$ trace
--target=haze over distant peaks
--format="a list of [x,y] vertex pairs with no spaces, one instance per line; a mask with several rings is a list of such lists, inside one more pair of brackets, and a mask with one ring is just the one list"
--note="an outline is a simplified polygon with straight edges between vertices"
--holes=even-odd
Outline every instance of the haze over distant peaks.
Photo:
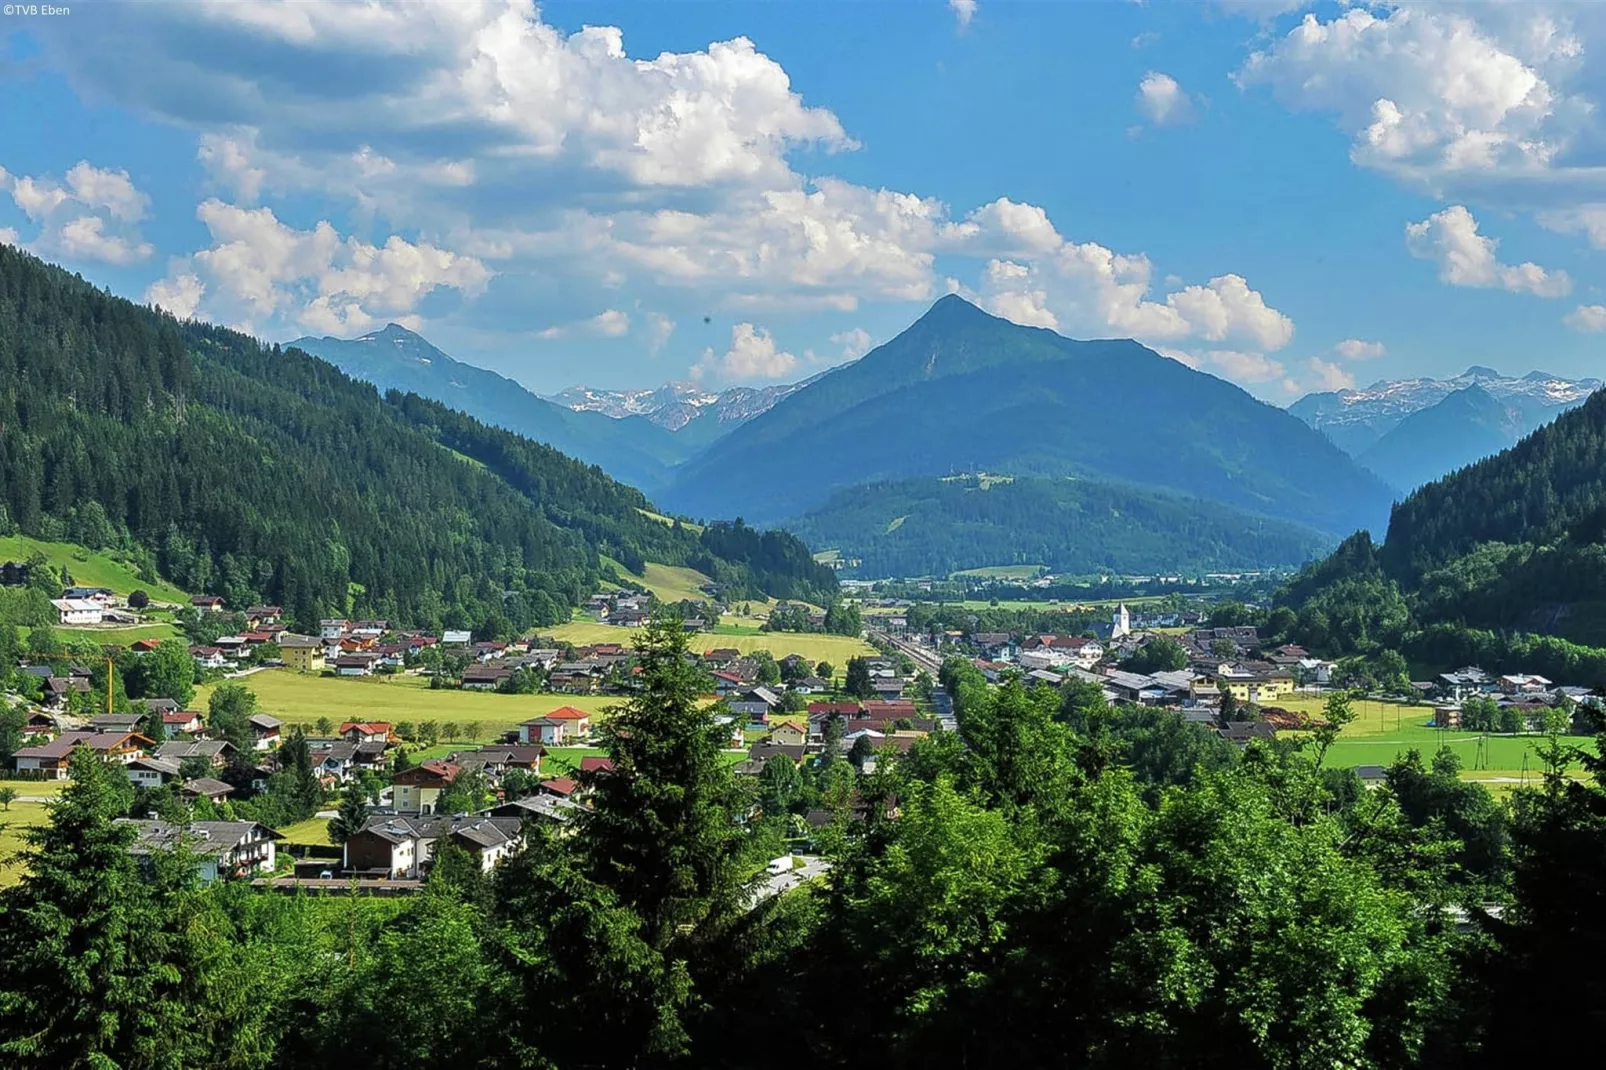
[[709,416],[720,422],[734,425],[761,414],[805,383],[798,383],[761,387],[739,386],[716,392],[708,390],[693,382],[673,381],[657,388],[629,390],[598,390],[579,385],[549,396],[549,400],[575,411],[596,412],[617,419],[639,415],[671,431],[677,431],[700,417]]
[[1407,491],[1507,447],[1582,402],[1603,385],[1599,378],[1573,380],[1536,370],[1514,379],[1486,366],[1475,365],[1451,379],[1381,380],[1361,389],[1310,394],[1291,405],[1288,411],[1322,432],[1399,491]]

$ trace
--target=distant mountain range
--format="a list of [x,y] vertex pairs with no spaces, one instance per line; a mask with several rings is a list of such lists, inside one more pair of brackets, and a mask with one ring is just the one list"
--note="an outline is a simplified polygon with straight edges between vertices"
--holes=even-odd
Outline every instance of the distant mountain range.
[[969,568],[1013,564],[1042,565],[1054,572],[1140,574],[1168,571],[1190,572],[1300,564],[1332,547],[1334,541],[1307,528],[1258,516],[1216,502],[1078,478],[962,476],[924,477],[844,488],[812,511],[783,525],[818,550],[836,550],[848,564],[843,574],[870,577],[944,576]]
[[1399,491],[1407,491],[1508,446],[1583,401],[1603,385],[1600,379],[1570,380],[1537,370],[1519,378],[1509,378],[1488,367],[1474,366],[1458,377],[1442,380],[1427,378],[1377,382],[1364,389],[1316,393],[1300,399],[1287,410],[1324,434]]
[[803,383],[754,388],[741,386],[713,393],[691,382],[672,382],[654,389],[610,391],[577,386],[551,396],[550,400],[573,411],[596,412],[615,419],[640,416],[670,431],[678,431],[694,421],[706,418],[732,427],[767,411],[778,401],[798,388]]
[[770,410],[742,424],[677,469],[675,480],[656,494],[661,503],[685,515],[770,521],[807,513],[840,489],[869,482],[982,470],[1020,475],[1075,475],[1185,494],[1334,534],[1383,525],[1391,496],[1389,489],[1321,434],[1286,412],[1258,401],[1234,385],[1184,366],[1132,341],[1076,341],[989,315],[956,296],[947,296],[898,336],[854,363],[830,371],[779,400]]
[[536,395],[512,379],[454,359],[417,334],[395,323],[355,339],[302,337],[290,345],[334,364],[347,374],[382,388],[411,392],[441,402],[484,421],[547,444],[582,461],[598,465],[616,479],[649,491],[665,483],[672,467],[691,456],[707,442],[691,435],[682,436],[642,415],[615,419],[594,411],[577,411]]

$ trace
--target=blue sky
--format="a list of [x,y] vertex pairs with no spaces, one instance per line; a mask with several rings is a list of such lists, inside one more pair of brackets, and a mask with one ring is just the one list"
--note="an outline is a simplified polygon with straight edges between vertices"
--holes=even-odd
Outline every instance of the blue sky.
[[283,340],[306,334],[354,336],[396,319],[450,351],[549,393],[567,385],[645,386],[693,375],[712,386],[802,378],[891,337],[941,294],[955,290],[1000,314],[1076,337],[1130,336],[1283,405],[1309,390],[1487,366],[1599,377],[1606,316],[1606,184],[1598,103],[1606,100],[1606,15],[1584,5],[1013,4],[921,3],[252,4],[74,4],[68,17],[12,17],[0,22],[7,108],[0,109],[0,236],[130,296]]

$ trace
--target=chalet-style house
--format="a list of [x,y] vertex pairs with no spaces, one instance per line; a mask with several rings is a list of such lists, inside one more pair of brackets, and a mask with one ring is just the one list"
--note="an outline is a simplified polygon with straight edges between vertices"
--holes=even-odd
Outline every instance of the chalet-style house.
[[443,841],[462,848],[475,857],[485,871],[521,846],[523,835],[522,819],[518,816],[454,815],[423,816],[375,815],[362,830],[345,841],[342,868],[355,875],[391,879],[421,879]]
[[278,643],[281,654],[281,659],[288,668],[302,672],[321,673],[325,666],[325,658],[323,640],[313,637],[284,633],[279,636]]
[[137,837],[129,849],[131,854],[138,856],[161,850],[172,850],[182,842],[195,859],[199,877],[204,884],[224,877],[246,877],[255,872],[271,872],[275,866],[276,854],[275,841],[282,838],[281,834],[254,821],[203,821],[181,826],[158,820],[136,820],[124,818],[117,822],[135,825]]
[[451,762],[433,759],[395,774],[392,781],[392,804],[398,814],[431,814],[436,812],[440,797],[461,773],[463,767]]
[[148,737],[132,732],[112,732],[75,731],[62,733],[48,743],[19,749],[13,755],[15,768],[20,772],[39,772],[43,779],[68,780],[69,759],[73,750],[80,746],[86,747],[107,761],[127,765],[147,755],[147,750],[155,744]]

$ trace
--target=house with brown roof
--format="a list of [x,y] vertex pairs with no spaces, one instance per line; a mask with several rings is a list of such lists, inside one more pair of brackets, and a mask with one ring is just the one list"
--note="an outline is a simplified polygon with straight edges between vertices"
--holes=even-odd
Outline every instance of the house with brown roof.
[[441,796],[463,770],[457,763],[433,759],[395,774],[392,781],[392,798],[394,809],[401,814],[430,814],[435,812]]
[[69,759],[73,750],[80,746],[86,747],[107,761],[126,765],[145,757],[153,742],[139,733],[74,731],[62,733],[48,743],[19,749],[13,754],[14,766],[18,771],[37,771],[46,779],[66,780],[69,776]]
[[424,875],[441,845],[448,843],[462,848],[474,856],[483,870],[488,870],[523,844],[523,825],[520,816],[500,817],[476,814],[472,815],[423,815],[415,817],[396,815],[378,815],[371,817],[363,829],[346,841],[343,852],[343,868],[356,875],[381,876],[388,879],[416,879]]
[[494,690],[504,681],[511,679],[515,670],[503,665],[476,663],[465,668],[461,677],[461,685],[462,689],[481,690]]
[[117,823],[135,825],[136,837],[128,852],[136,856],[146,856],[157,851],[171,851],[182,843],[195,860],[201,883],[209,883],[223,877],[245,878],[255,872],[272,872],[276,858],[276,841],[283,838],[281,834],[255,821],[201,821],[179,826],[158,820],[137,820],[122,818]]
[[181,787],[181,796],[186,800],[191,802],[204,798],[216,805],[224,802],[235,789],[227,783],[213,778],[197,778],[185,782]]

